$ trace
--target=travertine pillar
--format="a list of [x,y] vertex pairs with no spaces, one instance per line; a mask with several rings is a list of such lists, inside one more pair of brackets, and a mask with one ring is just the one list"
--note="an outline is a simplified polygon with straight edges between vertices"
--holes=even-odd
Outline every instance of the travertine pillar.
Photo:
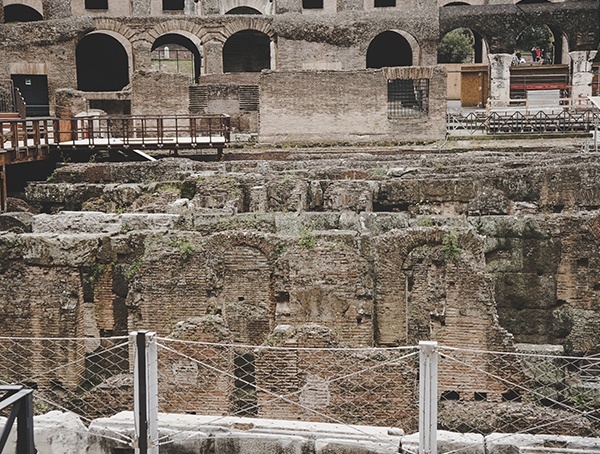
[[592,84],[593,78],[592,67],[592,63],[597,53],[596,49],[591,51],[573,51],[568,53],[571,59],[572,79],[572,99],[585,98],[592,95]]
[[149,70],[152,68],[151,51],[151,45],[146,41],[141,40],[133,44],[133,45],[134,65],[133,71],[144,70]]
[[216,41],[211,41],[203,44],[204,59],[203,57],[204,65],[204,74],[223,74],[223,43]]
[[131,0],[131,6],[132,16],[136,17],[145,16],[151,16],[151,0]]
[[490,54],[488,55],[490,67],[490,87],[489,96],[492,101],[492,107],[504,106],[508,106],[510,98],[510,67],[513,56],[512,54]]
[[47,20],[65,18],[71,17],[71,4],[70,0],[42,0],[43,14],[43,18]]

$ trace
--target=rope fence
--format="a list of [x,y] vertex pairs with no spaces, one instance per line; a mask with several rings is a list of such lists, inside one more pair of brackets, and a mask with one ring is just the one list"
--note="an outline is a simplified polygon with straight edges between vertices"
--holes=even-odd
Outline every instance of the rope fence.
[[[0,386],[19,385],[34,390],[34,414],[41,415],[56,410],[77,414],[86,428],[94,427],[94,435],[122,449],[136,448],[140,452],[157,453],[161,446],[179,444],[196,436],[191,427],[195,424],[204,427],[238,427],[248,423],[252,434],[296,430],[300,421],[315,431],[339,431],[348,439],[370,443],[372,452],[437,453],[436,434],[439,430],[501,438],[519,434],[563,435],[600,438],[600,355],[573,357],[556,354],[521,352],[511,347],[506,353],[441,346],[434,342],[424,342],[417,346],[386,348],[320,348],[208,343],[158,337],[154,333],[138,332],[126,337],[64,339],[0,338]],[[419,434],[418,442],[402,444],[404,434]],[[127,422],[117,427],[110,422],[122,411]],[[466,447],[440,450],[446,453],[462,452]]]

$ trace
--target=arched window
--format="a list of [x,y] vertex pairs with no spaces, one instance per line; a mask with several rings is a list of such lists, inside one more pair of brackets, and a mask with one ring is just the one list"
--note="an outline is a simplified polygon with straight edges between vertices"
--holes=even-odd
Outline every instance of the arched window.
[[231,15],[258,15],[262,14],[260,11],[254,8],[247,6],[239,6],[228,11],[224,14]]
[[188,38],[177,33],[171,33],[159,37],[154,43],[152,47],[152,62],[153,68],[166,72],[180,73],[189,75],[190,79],[197,82],[200,76],[201,60],[200,52],[197,46]]
[[445,34],[442,38],[438,47],[438,63],[482,63],[484,54],[486,53],[487,46],[482,36],[478,33],[467,28],[457,28]]
[[371,42],[367,51],[367,68],[377,68],[397,66],[412,66],[412,50],[410,44],[403,36],[396,32],[392,31],[386,31],[376,36]]
[[269,36],[261,32],[253,30],[243,30],[232,35],[226,42],[223,47],[223,66],[224,72],[259,72],[264,69],[270,69],[270,40]]
[[5,23],[39,21],[43,20],[43,16],[36,10],[26,5],[16,4],[11,4],[4,7],[4,13]]
[[81,40],[76,49],[76,60],[78,89],[84,91],[118,91],[123,89],[129,82],[128,55],[122,44],[112,36],[102,33],[92,33]]

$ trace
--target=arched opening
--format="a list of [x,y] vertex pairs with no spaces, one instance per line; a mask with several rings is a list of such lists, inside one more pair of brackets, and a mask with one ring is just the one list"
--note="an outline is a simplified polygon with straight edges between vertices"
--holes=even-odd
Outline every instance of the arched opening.
[[128,58],[126,50],[120,42],[112,36],[102,33],[92,33],[83,38],[77,46],[76,51],[77,81],[79,90],[86,91],[119,91],[129,84]]
[[258,10],[254,8],[247,6],[240,6],[234,8],[230,10],[225,13],[227,15],[261,15],[262,13]]
[[197,46],[188,38],[179,34],[171,33],[159,37],[154,43],[152,47],[152,65],[154,69],[172,73],[179,73],[188,75],[192,81],[197,82],[200,76],[201,60],[200,52]]
[[517,37],[515,52],[520,52],[527,63],[552,64],[559,64],[563,63],[563,35],[561,31],[553,27],[542,24],[540,25],[534,25],[527,28]]
[[377,68],[399,66],[411,66],[413,62],[412,49],[408,41],[403,36],[396,32],[392,31],[386,31],[374,37],[369,46],[367,52],[367,68]]
[[4,7],[4,13],[5,23],[24,22],[39,21],[43,20],[43,16],[39,12],[33,8],[29,6],[20,4],[12,4]]
[[457,1],[455,2],[451,2],[447,4],[444,5],[444,7],[451,6],[469,6],[470,4],[465,2]]
[[467,28],[457,28],[445,34],[440,41],[437,51],[437,59],[438,63],[471,63],[475,62],[475,37],[473,32]]
[[438,63],[485,63],[487,52],[487,44],[481,34],[473,30],[466,28],[457,28],[445,34],[440,41],[438,48]]
[[521,0],[515,3],[519,5],[528,4],[534,4],[547,3],[551,3],[547,0]]
[[253,30],[243,30],[232,35],[226,42],[223,47],[223,68],[224,72],[259,72],[264,69],[270,69],[270,40],[269,36],[261,32]]

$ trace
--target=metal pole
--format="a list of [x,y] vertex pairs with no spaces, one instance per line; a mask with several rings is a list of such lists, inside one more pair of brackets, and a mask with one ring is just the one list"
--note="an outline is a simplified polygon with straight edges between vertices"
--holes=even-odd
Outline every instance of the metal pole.
[[136,435],[134,445],[136,454],[158,454],[158,391],[156,334],[145,330],[131,333],[131,340],[135,341],[134,380],[134,414]]
[[422,341],[419,343],[420,355],[419,396],[419,454],[437,454],[437,381],[438,365],[437,342],[429,341]]
[[146,330],[137,331],[135,339],[136,344],[136,359],[135,364],[136,368],[134,374],[134,381],[137,386],[135,393],[136,404],[135,409],[136,425],[136,445],[135,454],[148,454],[148,442],[147,398],[146,365]]
[[147,381],[148,390],[147,395],[148,427],[148,454],[159,454],[158,429],[158,367],[156,333],[150,332],[146,333],[147,371],[148,372]]
[[33,407],[33,391],[30,391],[21,399],[22,403],[21,407],[17,416],[17,454],[33,454],[37,452],[34,446],[34,426],[33,414],[34,416]]
[[6,165],[3,164],[0,170],[0,212],[3,212],[7,210],[7,182]]

